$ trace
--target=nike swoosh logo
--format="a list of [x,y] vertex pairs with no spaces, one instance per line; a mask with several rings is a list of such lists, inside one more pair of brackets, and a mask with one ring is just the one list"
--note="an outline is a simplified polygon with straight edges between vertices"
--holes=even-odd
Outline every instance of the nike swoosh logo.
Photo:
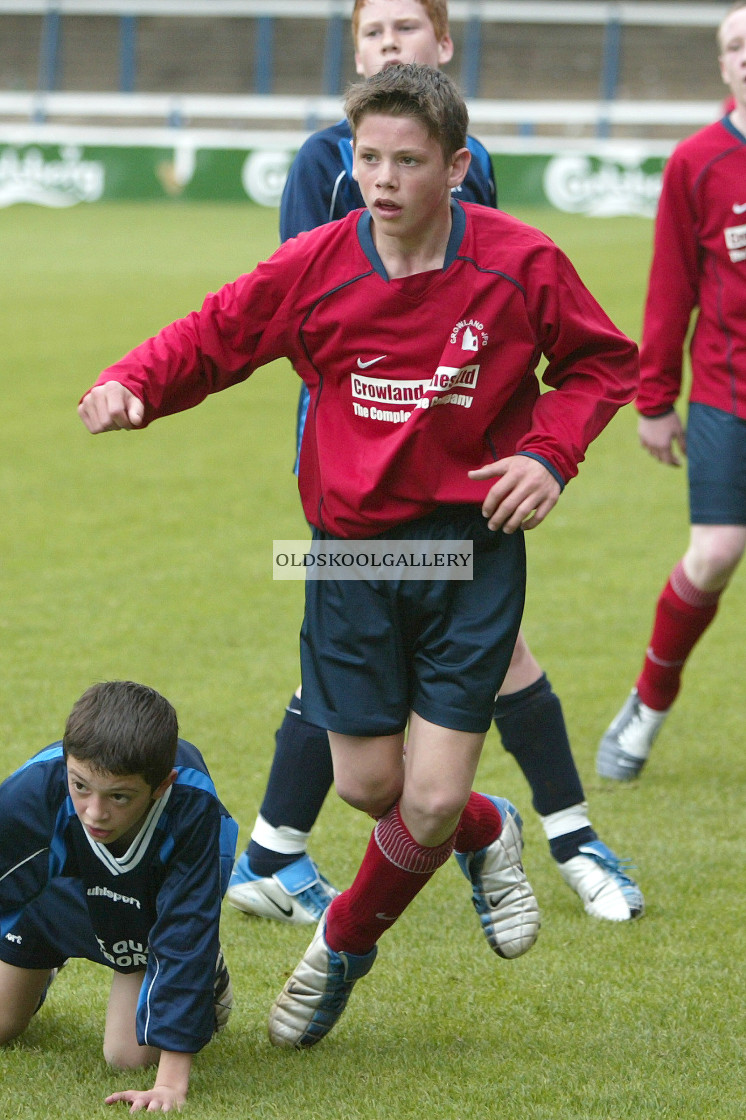
[[363,361],[362,359],[358,358],[357,363],[359,369],[366,369],[378,363],[383,360],[388,355],[383,355],[367,361]]
[[746,212],[746,203],[742,204],[733,204],[732,209],[735,214],[741,214]]
[[265,895],[265,900],[275,907],[283,914],[287,917],[291,917],[293,913],[293,907],[286,908],[279,903]]
[[396,916],[390,916],[383,913],[376,913],[376,918],[381,921],[392,922],[397,921]]

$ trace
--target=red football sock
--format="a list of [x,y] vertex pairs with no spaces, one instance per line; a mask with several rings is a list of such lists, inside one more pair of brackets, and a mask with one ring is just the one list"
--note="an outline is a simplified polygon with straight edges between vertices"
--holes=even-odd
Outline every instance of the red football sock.
[[462,813],[456,834],[454,847],[459,853],[477,851],[489,845],[500,836],[503,822],[499,811],[492,801],[484,795],[472,792]]
[[396,920],[433,874],[449,857],[453,849],[453,837],[437,847],[427,847],[417,844],[402,821],[397,803],[377,824],[370,839],[363,861],[351,886],[334,899],[327,911],[325,940],[331,949],[362,955],[370,951],[380,937]]
[[653,629],[642,672],[636,686],[641,701],[655,710],[664,711],[672,705],[681,687],[681,675],[686,661],[697,641],[712,621],[716,613],[721,592],[707,592],[699,590],[687,577],[680,562],[673,571],[658,601]]

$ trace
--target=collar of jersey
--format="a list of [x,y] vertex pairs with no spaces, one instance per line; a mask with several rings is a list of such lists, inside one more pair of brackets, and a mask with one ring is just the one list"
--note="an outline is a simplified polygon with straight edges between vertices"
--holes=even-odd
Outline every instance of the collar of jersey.
[[722,118],[722,122],[725,128],[742,143],[746,142],[746,137],[733,123],[728,115],[727,115]]
[[[357,228],[359,242],[363,251],[368,258],[375,271],[388,283],[389,278],[375,246],[372,234],[372,220],[370,212],[366,209],[361,214]],[[461,204],[457,200],[451,199],[452,226],[450,233],[443,266],[443,272],[447,269],[456,257],[465,233],[466,223],[466,214]]]
[[94,854],[106,867],[110,874],[117,876],[129,872],[139,864],[146,852],[154,832],[171,796],[173,786],[169,786],[165,793],[154,802],[136,836],[123,856],[115,857],[106,845],[96,842],[83,827],[83,832]]

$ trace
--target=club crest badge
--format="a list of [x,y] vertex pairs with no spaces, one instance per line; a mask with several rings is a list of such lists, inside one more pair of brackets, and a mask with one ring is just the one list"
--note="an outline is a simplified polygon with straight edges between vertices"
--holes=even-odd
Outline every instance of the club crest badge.
[[476,353],[488,343],[489,337],[482,323],[476,319],[460,320],[453,329],[450,336],[450,345],[460,345],[461,350],[470,353]]

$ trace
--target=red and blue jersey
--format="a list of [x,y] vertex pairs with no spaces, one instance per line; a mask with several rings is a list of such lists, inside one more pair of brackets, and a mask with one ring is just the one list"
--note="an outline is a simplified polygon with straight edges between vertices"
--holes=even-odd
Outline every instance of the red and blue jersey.
[[[323,224],[343,218],[352,211],[366,206],[358,185],[353,176],[352,132],[348,121],[344,119],[336,124],[313,134],[302,145],[291,166],[283,191],[280,208],[280,235],[282,242]],[[460,200],[474,202],[494,208],[498,205],[491,158],[482,143],[468,135],[467,144],[472,157],[465,179],[452,193]],[[308,390],[302,384],[297,408],[295,473],[297,473],[302,439],[309,402]]]
[[[468,479],[469,470],[517,452],[539,458],[562,484],[575,475],[587,448],[619,408],[634,397],[638,380],[637,347],[615,327],[579,279],[568,257],[543,233],[504,213],[478,205],[454,202],[452,228],[443,268],[391,281],[375,248],[369,211],[358,211],[289,240],[255,270],[207,297],[201,309],[170,325],[102,373],[97,383],[118,380],[144,402],[146,422],[196,405],[208,395],[245,380],[255,369],[282,357],[288,358],[310,392],[310,404],[300,459],[299,484],[306,520],[337,537],[366,538],[428,514],[444,503],[481,504],[490,483]],[[536,369],[543,355],[547,361],[542,380],[555,391],[541,394]]]

